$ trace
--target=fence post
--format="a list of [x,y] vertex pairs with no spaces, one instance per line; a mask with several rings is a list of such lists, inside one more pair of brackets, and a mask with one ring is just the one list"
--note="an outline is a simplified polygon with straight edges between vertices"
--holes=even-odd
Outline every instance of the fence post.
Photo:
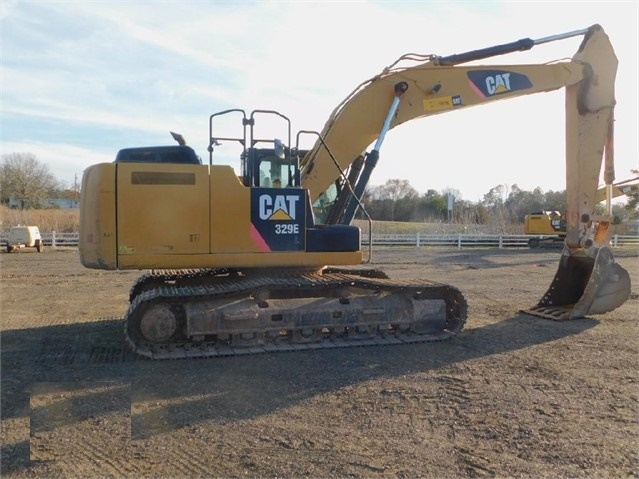
[[462,234],[460,233],[458,233],[458,249],[461,249],[462,238]]
[[618,234],[614,234],[616,235],[613,235],[613,247],[618,247]]
[[52,233],[52,245],[50,246],[55,247],[56,245],[56,233],[54,230]]
[[418,231],[416,234],[416,246],[419,247],[420,247],[420,234]]
[[498,248],[501,249],[503,248],[503,234],[500,234],[499,237],[499,244]]

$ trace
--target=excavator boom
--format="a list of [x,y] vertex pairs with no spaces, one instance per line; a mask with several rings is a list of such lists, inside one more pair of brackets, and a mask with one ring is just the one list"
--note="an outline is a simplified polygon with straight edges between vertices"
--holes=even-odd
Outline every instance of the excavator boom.
[[[335,108],[322,130],[320,138],[304,157],[301,162],[303,184],[312,192],[312,201],[318,198],[334,180],[338,171],[330,157],[333,151],[342,170],[348,168],[379,136],[381,127],[388,113],[388,107],[397,94],[397,85],[406,85],[401,92],[401,103],[389,125],[389,130],[411,120],[437,115],[497,101],[555,90],[580,83],[584,78],[584,63],[575,60],[544,64],[520,65],[455,66],[459,63],[472,60],[509,52],[514,48],[491,48],[445,57],[430,55],[405,55],[370,79],[362,83]],[[617,60],[610,44],[597,40],[594,55],[604,57],[615,64],[608,71],[614,81]],[[556,40],[581,34],[607,37],[597,25],[588,29],[552,37]],[[548,38],[540,41],[517,42],[513,45],[528,45],[530,49],[536,43],[546,43]],[[423,60],[410,67],[396,66],[403,62]]]

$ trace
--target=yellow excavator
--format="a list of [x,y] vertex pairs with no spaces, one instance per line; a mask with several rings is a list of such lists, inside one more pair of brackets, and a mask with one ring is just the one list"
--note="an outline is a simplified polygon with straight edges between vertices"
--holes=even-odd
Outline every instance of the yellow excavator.
[[[527,313],[554,319],[570,319],[611,311],[624,303],[630,294],[630,275],[615,262],[608,246],[612,231],[610,210],[603,216],[594,215],[594,195],[603,163],[607,186],[613,183],[612,133],[617,60],[608,37],[599,25],[537,40],[528,39],[448,56],[408,54],[358,86],[332,113],[322,131],[302,130],[293,135],[290,119],[278,111],[230,109],[209,116],[209,162],[205,165],[180,135],[173,134],[178,146],[121,149],[114,162],[92,165],[83,174],[80,210],[80,256],[84,267],[111,270],[146,270],[131,288],[129,308],[124,319],[126,341],[136,353],[153,359],[220,356],[275,351],[440,341],[460,333],[467,319],[467,302],[455,286],[424,279],[394,280],[368,264],[371,252],[361,250],[360,230],[351,224],[360,202],[388,131],[404,122],[479,105],[562,88],[566,90],[567,235],[558,270],[548,292]],[[576,36],[584,37],[573,59],[545,64],[472,66],[464,64]],[[230,142],[240,149],[241,173],[229,166],[213,164],[213,151]],[[276,119],[286,139],[261,138],[256,132],[257,119]],[[221,122],[235,116],[241,124],[239,135],[217,136]],[[300,148],[301,140],[309,137],[314,143],[310,149]],[[281,180],[281,188],[274,187],[273,179]]]
[[[527,214],[524,219],[524,233],[533,236],[529,239],[528,244],[531,249],[540,248],[549,248],[563,247],[566,234],[566,223],[564,214],[555,210],[542,210]],[[639,177],[634,178],[614,183],[610,192],[611,198],[615,198],[624,195],[629,195],[636,194],[639,190]],[[595,202],[598,203],[605,201],[609,190],[604,186],[597,191]]]

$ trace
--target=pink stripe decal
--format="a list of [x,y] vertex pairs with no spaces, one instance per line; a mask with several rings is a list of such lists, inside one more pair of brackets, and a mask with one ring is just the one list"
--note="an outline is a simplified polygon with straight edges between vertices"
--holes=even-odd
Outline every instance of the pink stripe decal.
[[261,235],[251,222],[250,229],[250,233],[252,241],[257,245],[258,249],[262,252],[271,252],[270,248]]
[[473,82],[469,80],[469,83],[472,90],[475,91],[480,98],[486,98],[486,97],[482,92]]

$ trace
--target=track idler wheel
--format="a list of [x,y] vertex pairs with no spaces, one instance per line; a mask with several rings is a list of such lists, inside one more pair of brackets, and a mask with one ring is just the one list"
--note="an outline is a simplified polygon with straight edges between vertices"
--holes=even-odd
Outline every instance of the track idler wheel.
[[148,342],[158,344],[167,342],[174,336],[178,329],[178,319],[176,313],[173,308],[166,304],[157,304],[151,306],[145,310],[139,319],[139,331],[142,337]]
[[594,258],[578,254],[571,254],[565,250],[562,254],[558,270],[548,290],[538,304],[532,308],[523,312],[546,318],[557,320],[565,320],[582,318],[590,314],[601,314],[614,310],[623,304],[628,298],[630,294],[631,284],[628,272],[614,261],[611,250],[606,247],[601,247]]

